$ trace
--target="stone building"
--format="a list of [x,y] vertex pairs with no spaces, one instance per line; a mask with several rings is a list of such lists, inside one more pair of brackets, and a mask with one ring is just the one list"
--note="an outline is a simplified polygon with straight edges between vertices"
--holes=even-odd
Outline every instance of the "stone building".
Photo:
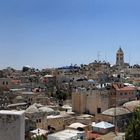
[[93,89],[84,88],[80,88],[80,87],[75,89],[72,94],[72,110],[77,113],[83,114],[84,113],[92,114],[94,115],[99,114],[108,109],[112,107],[120,106],[129,101],[136,100],[137,89],[133,86],[127,86],[122,83],[115,83],[109,84],[109,83],[107,84],[101,84],[97,86]]
[[120,47],[116,54],[116,65],[119,66],[124,66],[124,53],[122,49],[120,48],[122,47]]
[[93,89],[93,90],[91,89],[89,90],[85,88],[79,88],[75,90],[72,94],[72,109],[74,112],[82,114],[85,113],[96,115],[96,114],[100,113],[105,110],[108,109],[108,104],[109,106],[108,99],[108,90],[104,89],[100,88],[102,89]]
[[0,113],[0,139],[3,140],[24,140],[25,138],[25,122],[24,111],[13,111],[5,110],[1,110]]
[[124,103],[129,101],[136,100],[136,95],[137,91],[136,87],[130,86],[125,86],[124,84],[120,83],[113,83],[111,89],[110,88],[109,102],[109,106],[112,107],[120,106],[124,104]]
[[4,90],[8,89],[6,90],[10,89],[11,85],[11,79],[9,78],[0,78],[0,87],[3,88],[4,88]]
[[96,117],[96,122],[104,121],[114,124],[119,131],[124,131],[126,127],[131,119],[132,115],[132,112],[131,112],[127,109],[123,107],[118,107],[114,108],[111,108],[106,110],[100,114],[99,113]]
[[34,122],[35,122],[37,128],[41,128],[44,129],[46,128],[45,124],[46,120],[46,117],[50,115],[54,115],[55,113],[55,111],[51,108],[50,108],[47,106],[43,106],[39,104],[36,104],[36,103],[32,105],[27,108],[25,112],[26,117],[27,117]]
[[71,115],[66,113],[67,114],[63,113],[65,114],[57,115],[51,115],[46,117],[46,123],[45,124],[46,128],[44,129],[48,129],[50,132],[49,128],[52,128],[56,131],[64,130],[65,128],[76,121],[76,120],[75,116]]

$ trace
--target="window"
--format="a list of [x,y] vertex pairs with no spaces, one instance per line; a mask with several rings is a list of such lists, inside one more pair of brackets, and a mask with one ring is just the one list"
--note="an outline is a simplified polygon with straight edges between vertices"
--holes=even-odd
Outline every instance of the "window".
[[36,119],[36,123],[41,123],[41,119]]
[[83,140],[85,138],[82,136],[80,136],[80,139]]
[[97,108],[97,113],[101,113],[101,108]]
[[123,93],[120,93],[120,95],[123,95]]
[[127,95],[127,93],[124,94]]
[[39,119],[39,123],[41,123],[41,119]]

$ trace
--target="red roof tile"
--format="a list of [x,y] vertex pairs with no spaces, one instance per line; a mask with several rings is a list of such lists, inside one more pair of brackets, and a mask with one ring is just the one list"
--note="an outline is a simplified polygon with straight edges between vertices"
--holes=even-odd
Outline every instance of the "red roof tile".
[[98,133],[91,131],[87,131],[86,135],[88,139],[97,138],[101,136],[101,135],[98,134]]

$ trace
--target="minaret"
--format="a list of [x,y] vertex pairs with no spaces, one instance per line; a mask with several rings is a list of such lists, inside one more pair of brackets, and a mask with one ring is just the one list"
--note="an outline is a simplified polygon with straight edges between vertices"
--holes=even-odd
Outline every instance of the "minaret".
[[120,47],[116,54],[116,65],[120,66],[124,66],[124,54],[122,49],[120,48],[122,47]]

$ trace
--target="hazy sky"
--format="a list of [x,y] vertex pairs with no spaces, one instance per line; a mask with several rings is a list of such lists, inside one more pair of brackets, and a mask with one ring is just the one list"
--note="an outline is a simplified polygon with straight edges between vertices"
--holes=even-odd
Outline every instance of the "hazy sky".
[[121,45],[125,53],[125,61],[133,63],[140,63],[140,57],[139,52],[140,48],[140,0],[1,0],[0,3],[0,68],[3,68],[9,66],[16,68],[20,68],[24,65],[29,65],[35,67],[41,68],[63,66],[65,65],[87,63],[93,62],[97,58],[97,54],[100,54],[100,60],[104,59],[108,61],[113,64],[115,63],[115,54],[120,45]]

